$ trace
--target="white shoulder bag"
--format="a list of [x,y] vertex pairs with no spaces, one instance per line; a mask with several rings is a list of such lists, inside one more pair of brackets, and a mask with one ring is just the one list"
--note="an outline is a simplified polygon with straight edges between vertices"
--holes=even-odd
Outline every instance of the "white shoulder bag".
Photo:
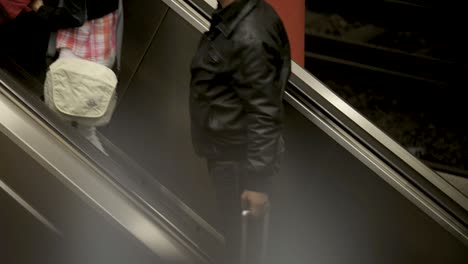
[[114,72],[107,67],[94,62],[76,58],[63,58],[58,60],[51,65],[47,74],[47,80],[44,88],[49,91],[55,109],[62,113],[73,117],[92,118],[99,118],[103,117],[107,110],[114,94],[117,83],[117,78]]

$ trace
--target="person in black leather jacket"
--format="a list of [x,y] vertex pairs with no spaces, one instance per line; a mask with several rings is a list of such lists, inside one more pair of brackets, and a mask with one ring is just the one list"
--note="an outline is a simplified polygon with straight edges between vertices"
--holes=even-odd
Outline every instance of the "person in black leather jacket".
[[226,261],[231,261],[238,256],[238,239],[241,209],[241,201],[243,209],[249,209],[255,217],[262,216],[268,207],[271,182],[272,178],[278,171],[284,148],[282,137],[283,117],[283,93],[291,71],[290,47],[286,31],[280,18],[270,5],[263,0],[220,0],[218,9],[214,12],[210,30],[203,35],[191,66],[190,113],[193,145],[197,154],[207,159],[209,172],[215,182],[221,226],[227,241]]

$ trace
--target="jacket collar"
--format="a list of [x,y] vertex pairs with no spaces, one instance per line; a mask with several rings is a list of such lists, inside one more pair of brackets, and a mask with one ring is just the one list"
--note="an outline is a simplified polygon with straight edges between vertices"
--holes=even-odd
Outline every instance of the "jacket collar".
[[218,9],[213,13],[212,18],[212,25],[216,28],[227,38],[246,15],[247,16],[252,9],[257,5],[260,0],[236,0],[235,2],[222,9],[218,3]]

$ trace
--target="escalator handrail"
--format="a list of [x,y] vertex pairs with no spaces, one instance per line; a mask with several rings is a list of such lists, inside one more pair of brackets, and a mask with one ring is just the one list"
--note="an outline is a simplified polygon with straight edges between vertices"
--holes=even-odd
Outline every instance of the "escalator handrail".
[[84,200],[95,209],[103,213],[103,216],[136,238],[151,251],[162,259],[171,262],[176,261],[186,261],[190,260],[196,263],[211,263],[208,258],[199,252],[179,236],[176,230],[172,229],[162,218],[152,214],[147,209],[140,206],[138,202],[123,189],[113,181],[98,167],[71,145],[64,141],[60,135],[51,131],[50,126],[27,108],[20,100],[10,93],[10,89],[4,81],[0,79],[0,128],[0,132],[11,138],[14,142],[31,156],[79,197]]
[[[37,121],[47,126],[62,137],[65,142],[71,146],[110,179],[136,201],[139,201],[139,205],[149,211],[155,217],[165,223],[166,227],[170,227],[172,234],[178,237],[178,239],[185,242],[185,246],[209,259],[210,254],[205,251],[211,249],[215,251],[222,247],[223,239],[220,234],[159,182],[141,167],[135,168],[135,164],[127,164],[116,162],[107,157],[95,148],[84,138],[74,133],[73,129],[48,110],[46,106],[13,78],[4,69],[0,68],[0,94],[6,95],[33,115]],[[202,235],[204,243],[196,240]],[[128,157],[124,157],[126,163],[132,160]],[[33,80],[26,85],[36,85]],[[31,80],[31,77],[21,76],[25,79]],[[195,239],[190,233],[198,235]],[[29,74],[21,71],[21,75]],[[195,232],[189,231],[196,228]],[[174,223],[183,223],[178,225]]]

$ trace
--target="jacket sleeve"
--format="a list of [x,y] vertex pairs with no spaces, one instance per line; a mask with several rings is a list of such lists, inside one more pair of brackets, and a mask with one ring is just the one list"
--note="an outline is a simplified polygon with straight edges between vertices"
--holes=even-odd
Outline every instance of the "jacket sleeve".
[[86,20],[86,0],[64,0],[64,7],[53,7],[45,5],[40,8],[37,12],[39,18],[50,30],[55,31],[60,29],[78,27],[82,26]]
[[282,136],[281,138],[283,108],[282,105],[282,94],[283,90],[276,77],[278,73],[273,61],[275,61],[274,55],[268,53],[267,49],[270,50],[265,43],[255,41],[242,44],[238,53],[239,67],[237,73],[233,75],[236,83],[234,86],[238,95],[242,99],[247,116],[248,136],[248,150],[247,157],[248,169],[244,181],[246,189],[254,191],[268,192],[271,184],[271,180],[276,171],[279,162],[280,148],[282,148]]

